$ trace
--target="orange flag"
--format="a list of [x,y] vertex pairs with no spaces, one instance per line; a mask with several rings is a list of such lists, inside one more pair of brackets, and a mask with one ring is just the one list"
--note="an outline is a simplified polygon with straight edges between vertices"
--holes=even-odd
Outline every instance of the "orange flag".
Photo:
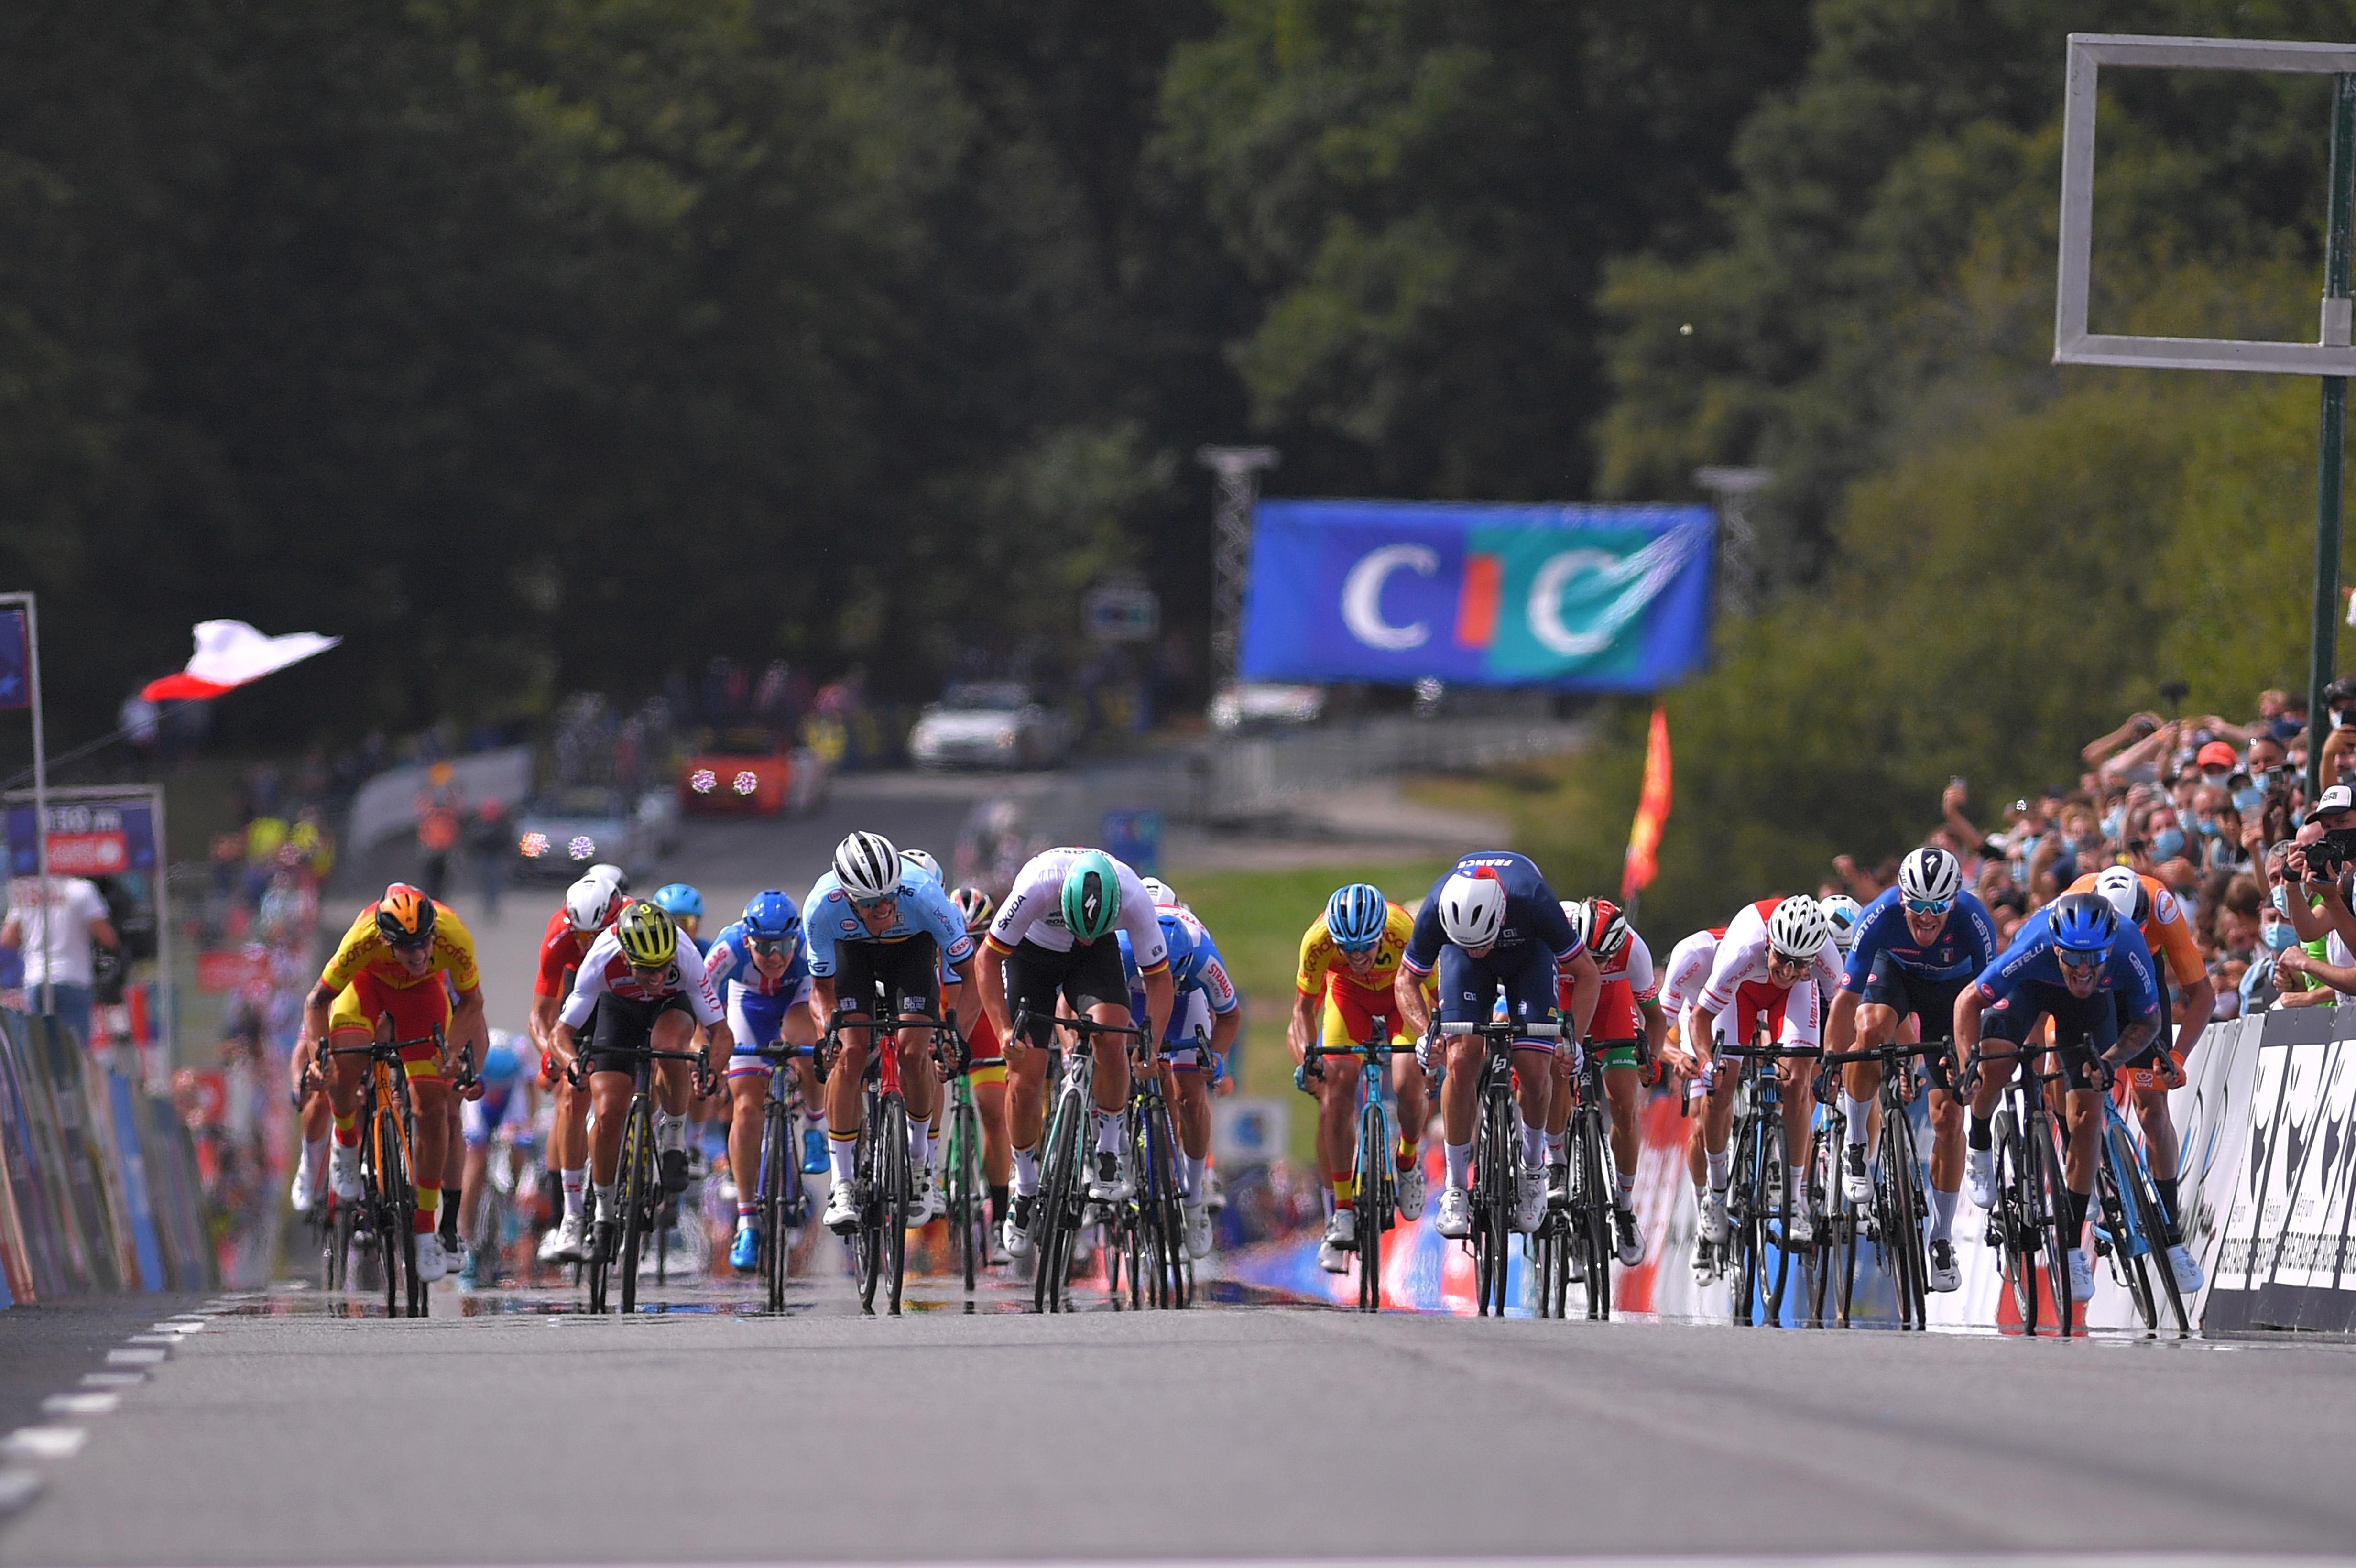
[[1623,867],[1622,899],[1623,906],[1653,880],[1657,871],[1657,851],[1663,829],[1672,806],[1672,763],[1669,733],[1665,708],[1656,705],[1651,721],[1641,795]]

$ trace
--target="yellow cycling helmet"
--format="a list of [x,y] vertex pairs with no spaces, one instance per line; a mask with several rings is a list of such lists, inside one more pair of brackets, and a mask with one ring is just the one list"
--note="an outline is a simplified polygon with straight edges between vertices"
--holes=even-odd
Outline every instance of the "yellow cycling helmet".
[[678,931],[671,916],[658,904],[639,900],[625,907],[614,928],[623,952],[632,965],[648,969],[667,966],[673,961],[678,950]]

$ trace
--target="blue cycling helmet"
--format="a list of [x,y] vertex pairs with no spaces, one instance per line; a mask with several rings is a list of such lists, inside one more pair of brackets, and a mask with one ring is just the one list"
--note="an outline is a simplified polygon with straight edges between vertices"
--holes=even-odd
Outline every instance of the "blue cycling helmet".
[[1381,940],[1388,920],[1388,904],[1382,892],[1371,884],[1358,883],[1339,888],[1330,898],[1324,916],[1329,934],[1344,952],[1363,952],[1372,948]]
[[2118,930],[2117,915],[2108,901],[2097,892],[2066,894],[2051,906],[2049,917],[2049,929],[2054,947],[2065,955],[2107,955]]
[[801,929],[801,919],[796,901],[783,891],[771,889],[756,893],[744,907],[742,921],[745,933],[752,937],[769,942],[785,942],[797,936]]
[[650,901],[676,919],[701,919],[704,913],[704,901],[699,890],[688,884],[675,882],[659,889]]

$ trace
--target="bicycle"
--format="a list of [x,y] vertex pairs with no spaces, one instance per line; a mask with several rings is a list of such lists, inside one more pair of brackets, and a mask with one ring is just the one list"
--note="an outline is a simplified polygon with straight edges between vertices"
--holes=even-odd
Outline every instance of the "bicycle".
[[1565,1135],[1569,1188],[1565,1203],[1550,1206],[1537,1235],[1537,1316],[1566,1317],[1569,1283],[1581,1283],[1589,1320],[1608,1320],[1611,1310],[1611,1267],[1617,1255],[1614,1222],[1616,1188],[1609,1173],[1616,1169],[1611,1154],[1609,1111],[1603,1083],[1601,1051],[1590,1042],[1579,1074],[1572,1081],[1578,1099]]
[[1385,1099],[1390,1059],[1406,1047],[1392,1044],[1379,1020],[1367,1040],[1346,1048],[1312,1043],[1306,1048],[1306,1061],[1295,1072],[1296,1087],[1308,1093],[1310,1077],[1323,1077],[1322,1060],[1330,1057],[1355,1058],[1360,1063],[1362,1099],[1355,1152],[1357,1233],[1352,1248],[1359,1256],[1357,1309],[1370,1313],[1380,1311],[1382,1234],[1392,1228],[1396,1221],[1397,1179],[1391,1152],[1395,1146],[1389,1107]]
[[[621,1211],[618,1240],[611,1230],[616,1221],[600,1213],[588,1249],[584,1266],[592,1314],[611,1310],[612,1275],[619,1269],[621,1314],[636,1313],[640,1258],[648,1239],[660,1233],[670,1196],[660,1179],[653,1125],[652,1071],[657,1060],[677,1060],[694,1063],[698,1093],[711,1093],[716,1084],[704,1051],[668,1051],[655,1048],[650,1038],[643,1042],[601,1048],[606,1055],[627,1053],[632,1059],[633,1093],[625,1118],[615,1191]],[[571,1074],[575,1090],[584,1092],[589,1074],[586,1053],[575,1059]]]
[[[1804,1059],[1821,1056],[1820,1047],[1774,1044],[1762,1036],[1752,1046],[1720,1045],[1718,1054],[1741,1058],[1743,1064],[1736,1091],[1736,1113],[1730,1147],[1733,1168],[1729,1194],[1729,1256],[1733,1276],[1730,1318],[1737,1326],[1779,1325],[1794,1247],[1791,1239],[1794,1194],[1790,1190],[1776,1062],[1784,1058]],[[1774,1253],[1772,1270],[1766,1254]]]
[[[362,1199],[345,1207],[352,1225],[351,1240],[363,1228],[373,1233],[381,1268],[387,1316],[423,1317],[428,1310],[426,1285],[417,1275],[415,1219],[417,1213],[412,1163],[414,1116],[402,1051],[431,1044],[439,1058],[445,1038],[438,1025],[429,1036],[408,1040],[371,1041],[353,1046],[321,1045],[319,1056],[356,1056],[367,1059],[359,1117]],[[456,1086],[471,1082],[471,1047]]]
[[862,1078],[862,1110],[853,1167],[861,1200],[859,1226],[848,1240],[862,1311],[873,1316],[874,1299],[884,1273],[889,1273],[888,1314],[901,1315],[905,1276],[905,1236],[915,1189],[907,1136],[909,1123],[895,1037],[908,1027],[930,1029],[937,1057],[944,1036],[960,1059],[964,1051],[952,1010],[947,1017],[894,1011],[879,980],[866,1022],[847,1023],[844,1008],[854,1004],[841,999],[827,1030],[818,1063],[821,1083],[829,1076],[839,1057],[845,1031],[866,1031],[871,1044]]
[[1522,1176],[1522,1144],[1519,1117],[1513,1092],[1512,1050],[1515,1038],[1559,1039],[1559,1025],[1497,1019],[1484,1022],[1440,1022],[1435,1026],[1439,1036],[1481,1036],[1486,1047],[1479,1075],[1471,1204],[1472,1225],[1471,1242],[1475,1262],[1477,1309],[1480,1316],[1505,1315],[1511,1243]]
[[2115,1275],[2130,1295],[2148,1333],[2158,1333],[2158,1298],[2152,1286],[2151,1275],[2159,1277],[2179,1338],[2189,1336],[2189,1321],[2172,1267],[2167,1256],[2168,1228],[2141,1146],[2108,1092],[2099,1095],[2102,1117],[2102,1156],[2097,1168],[2099,1203],[2094,1231],[2097,1252],[2109,1256]]
[[2066,1140],[2049,1104],[2046,1086],[2066,1076],[2061,1069],[2039,1066],[2048,1049],[2038,1045],[1997,1051],[1976,1049],[1965,1067],[1966,1083],[1983,1061],[2010,1061],[2019,1065],[2007,1083],[1994,1120],[1993,1137],[1997,1201],[1988,1213],[1987,1243],[2000,1250],[2003,1271],[2025,1336],[2035,1337],[2040,1310],[2038,1259],[2042,1256],[2045,1281],[2061,1338],[2072,1334],[2073,1316],[2067,1257],[2074,1240],[2069,1233],[2072,1209],[2065,1174]]
[[[1076,1239],[1087,1218],[1085,1161],[1095,1116],[1092,1040],[1101,1035],[1142,1040],[1145,1031],[1133,1026],[1103,1024],[1083,1018],[1057,1018],[1055,1025],[1076,1036],[1074,1049],[1064,1051],[1055,1098],[1042,1151],[1041,1187],[1033,1208],[1034,1310],[1055,1313],[1067,1309],[1069,1272]],[[1026,1008],[1015,1014],[1010,1038],[1024,1040],[1031,1015]]]
[[944,1088],[949,1098],[942,1121],[944,1146],[942,1162],[943,1195],[951,1238],[953,1265],[969,1296],[975,1289],[979,1273],[990,1256],[986,1183],[984,1178],[980,1115],[971,1087],[969,1046],[961,1041],[959,1069]]
[[808,1198],[796,1144],[789,1065],[796,1059],[814,1059],[819,1048],[815,1043],[797,1046],[781,1042],[750,1051],[770,1066],[755,1197],[756,1232],[759,1237],[758,1273],[766,1288],[767,1310],[783,1311],[790,1250],[787,1231],[804,1223],[808,1216]]
[[[1901,1329],[1927,1328],[1927,1269],[1922,1227],[1928,1212],[1912,1115],[1912,1060],[1947,1053],[1951,1045],[1944,1040],[1911,1045],[1894,1041],[1871,1049],[1824,1054],[1824,1068],[1870,1060],[1880,1063],[1881,1148],[1872,1166],[1873,1199],[1861,1217],[1841,1195],[1828,1228],[1819,1228],[1817,1246],[1838,1252],[1837,1325],[1850,1327],[1860,1238],[1869,1241],[1896,1292]],[[1838,1167],[1843,1147],[1829,1145],[1829,1193],[1841,1194]],[[1813,1312],[1821,1322],[1822,1294],[1832,1271],[1826,1258],[1816,1278]],[[1837,1121],[1845,1141],[1846,1117],[1836,1104],[1828,1124]],[[1823,1163],[1811,1159],[1811,1198]]]
[[[1177,1053],[1166,1045],[1155,1052],[1133,1049],[1130,1100],[1123,1130],[1130,1142],[1136,1189],[1130,1200],[1118,1206],[1112,1220],[1114,1245],[1108,1249],[1108,1283],[1118,1292],[1118,1270],[1126,1260],[1133,1307],[1185,1308],[1192,1296],[1191,1262],[1185,1249],[1185,1221],[1177,1169],[1178,1144],[1159,1068]],[[1207,1054],[1207,1041],[1198,1029],[1194,1048]]]

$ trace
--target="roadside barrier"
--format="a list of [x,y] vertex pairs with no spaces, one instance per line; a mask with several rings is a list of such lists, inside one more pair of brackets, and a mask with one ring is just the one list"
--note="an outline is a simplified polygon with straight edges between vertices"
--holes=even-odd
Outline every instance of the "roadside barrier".
[[48,1019],[0,1011],[0,1306],[48,1301],[80,1295],[213,1289],[218,1278],[206,1241],[192,1147],[175,1107],[89,1052],[79,1037]]

